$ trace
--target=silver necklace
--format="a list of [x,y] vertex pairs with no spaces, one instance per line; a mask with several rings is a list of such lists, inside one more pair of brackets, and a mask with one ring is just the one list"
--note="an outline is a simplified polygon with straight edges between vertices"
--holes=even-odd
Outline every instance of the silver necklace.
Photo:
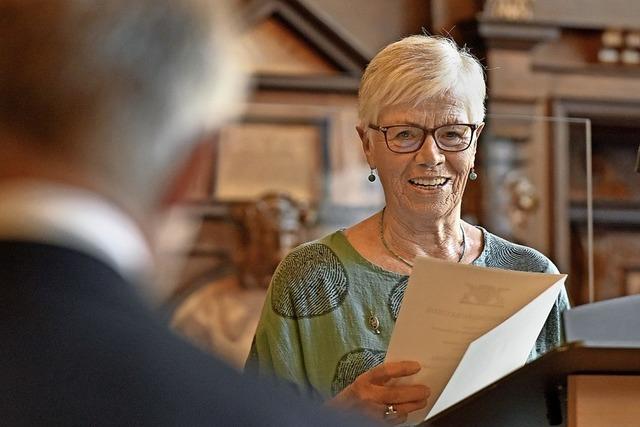
[[[380,235],[381,241],[386,250],[397,259],[409,267],[413,269],[413,264],[398,254],[390,248],[386,241],[384,237],[383,228],[384,215],[386,207],[383,208],[381,213],[380,228]],[[462,224],[460,224],[460,228],[462,233],[461,252],[459,258],[457,262],[460,263],[464,257],[466,250],[466,236]]]

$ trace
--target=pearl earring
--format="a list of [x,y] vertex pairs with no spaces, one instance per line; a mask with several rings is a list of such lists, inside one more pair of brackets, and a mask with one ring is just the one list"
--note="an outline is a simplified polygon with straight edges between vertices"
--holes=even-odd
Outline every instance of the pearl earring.
[[370,182],[374,182],[376,179],[376,177],[374,173],[374,169],[372,168],[371,167],[371,171],[368,177],[368,179]]
[[478,174],[476,173],[474,168],[471,169],[468,176],[471,181],[475,181],[478,177]]

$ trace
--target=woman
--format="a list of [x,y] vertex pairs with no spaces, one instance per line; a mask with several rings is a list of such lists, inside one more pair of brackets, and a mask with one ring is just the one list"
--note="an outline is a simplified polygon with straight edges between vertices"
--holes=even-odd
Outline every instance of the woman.
[[[455,262],[525,271],[556,273],[557,269],[546,257],[533,249],[511,243],[461,220],[461,201],[467,181],[477,179],[474,163],[478,137],[483,129],[485,86],[482,67],[475,58],[448,39],[428,36],[412,36],[387,46],[369,64],[361,82],[358,132],[371,170],[370,181],[376,180],[376,169],[384,191],[386,206],[381,212],[353,226],[297,248],[284,259],[274,275],[247,365],[295,383],[338,405],[360,408],[373,416],[397,423],[404,421],[408,413],[425,406],[429,391],[423,386],[395,386],[388,384],[390,379],[415,374],[420,368],[416,362],[382,363],[415,256],[427,256]],[[534,357],[561,343],[560,314],[569,304],[563,290],[541,333],[530,357]]]

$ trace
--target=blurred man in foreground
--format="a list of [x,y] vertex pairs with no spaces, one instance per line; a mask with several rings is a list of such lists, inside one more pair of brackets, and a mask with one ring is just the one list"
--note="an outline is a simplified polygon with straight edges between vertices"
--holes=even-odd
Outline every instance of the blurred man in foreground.
[[237,374],[175,337],[156,319],[141,296],[153,287],[140,285],[151,282],[158,247],[156,237],[163,216],[186,188],[204,131],[212,130],[228,117],[242,93],[244,83],[236,69],[226,17],[220,11],[221,2],[212,0],[116,0],[101,2],[81,0],[0,0],[0,367],[0,418],[2,425],[292,425],[353,425],[353,420],[344,420],[283,392]]

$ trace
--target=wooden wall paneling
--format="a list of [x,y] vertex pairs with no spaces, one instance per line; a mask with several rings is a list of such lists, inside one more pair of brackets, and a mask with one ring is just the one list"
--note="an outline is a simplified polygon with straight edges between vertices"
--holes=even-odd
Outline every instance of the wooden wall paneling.
[[542,23],[506,21],[480,15],[479,32],[484,39],[490,49],[503,50],[528,50],[537,44],[545,41],[557,39],[561,34],[561,30],[555,26]]
[[251,54],[252,71],[258,74],[280,76],[285,75],[308,76],[331,76],[339,74],[340,70],[327,59],[309,45],[306,41],[302,40],[283,22],[275,17],[271,17],[258,23],[242,35],[242,43]]
[[[624,224],[626,215],[633,217],[635,208],[639,207],[636,185],[640,185],[640,177],[633,174],[633,161],[629,159],[626,165],[627,171],[618,171],[622,175],[617,177],[618,185],[611,178],[602,184],[598,182],[604,178],[598,176],[598,163],[601,159],[596,158],[597,154],[616,156],[611,150],[623,148],[615,146],[617,141],[598,140],[599,133],[593,130],[603,122],[619,128],[640,128],[637,124],[640,119],[640,102],[630,103],[625,100],[615,102],[586,99],[566,99],[558,98],[553,105],[554,115],[559,118],[587,118],[591,120],[593,140],[592,154],[594,155],[594,217],[596,222],[617,221]],[[556,178],[556,206],[558,218],[566,218],[567,221],[556,221],[558,238],[558,252],[568,236],[567,222],[571,222],[571,217],[582,218],[587,214],[579,212],[586,210],[586,185],[585,178],[586,170],[576,167],[580,164],[584,165],[582,158],[574,159],[570,156],[569,144],[581,144],[579,153],[583,153],[584,135],[584,125],[573,125],[569,127],[558,127],[554,142],[557,149],[555,154],[556,164],[554,171]],[[631,159],[635,146],[635,138],[632,130],[625,133],[629,139],[627,155]],[[566,263],[570,261],[570,251],[565,247],[563,258]],[[622,185],[634,187],[634,189],[615,190]],[[637,220],[625,223],[631,224],[640,223],[640,214],[637,214]],[[619,161],[609,167],[618,168],[622,166],[622,162]],[[570,203],[572,199],[578,204],[570,211]],[[613,215],[605,214],[611,207],[617,213]],[[572,182],[581,188],[569,188]],[[607,205],[607,201],[613,202],[614,206]],[[624,134],[618,134],[619,139]],[[575,169],[570,171],[570,165]],[[574,174],[573,178],[568,175]]]
[[247,43],[253,45],[258,52],[256,82],[259,88],[264,89],[338,91],[357,91],[358,80],[369,58],[368,54],[350,40],[345,38],[344,34],[330,17],[316,15],[303,0],[254,0],[248,4],[245,14]]
[[481,2],[474,0],[431,0],[431,25],[430,29],[433,34],[450,35],[458,42],[462,41],[462,36],[459,26],[460,22],[467,22],[474,21],[481,8]]
[[545,89],[539,91],[540,95],[550,97],[570,99],[614,100],[618,102],[637,100],[637,93],[640,89],[640,67],[619,66],[598,63],[596,57],[599,44],[599,33],[589,30],[563,30],[559,37],[543,41],[527,53],[530,68],[529,73],[544,78],[544,84],[538,87]]
[[600,75],[596,76],[582,75],[558,75],[551,87],[551,93],[555,96],[565,98],[590,99],[594,100],[609,101],[634,102],[638,100],[638,93],[640,93],[640,78],[628,77],[616,77]]
[[489,98],[500,99],[509,99],[519,101],[535,101],[537,98],[545,96],[548,92],[549,81],[548,76],[541,74],[536,74],[531,71],[529,55],[527,51],[511,50],[489,50],[488,55],[488,66],[490,71],[488,78],[489,90],[488,94]]
[[[602,300],[640,293],[638,285],[638,275],[640,271],[640,227],[629,229],[622,229],[618,226],[600,226],[596,227],[594,235],[594,268],[595,296],[596,300]],[[587,230],[585,224],[580,224],[575,227],[579,248],[574,252],[583,255],[572,261],[576,270],[586,263]],[[576,304],[588,303],[588,290],[586,284],[586,273],[580,276],[581,282],[571,289]]]
[[533,0],[534,19],[541,22],[551,23],[565,27],[592,28],[637,28],[640,17],[640,2],[633,0],[573,0],[569,1],[547,0]]
[[567,383],[567,427],[597,427],[606,426],[629,427],[637,425],[640,417],[640,407],[636,404],[640,397],[640,376],[634,375],[569,375]]
[[431,14],[432,0],[334,0],[305,0],[305,4],[319,16],[328,16],[336,25],[345,39],[349,40],[354,45],[360,46],[362,51],[370,58],[374,56],[376,52],[388,44],[408,35],[420,33],[423,27],[432,31]]
[[604,64],[598,64],[597,61],[598,50],[600,46],[600,32],[596,31],[571,31],[563,30],[561,36],[555,38],[539,44],[534,47],[531,52],[532,62],[532,70],[545,72],[564,73],[588,73],[591,69],[595,72],[602,72],[603,67],[607,67],[612,72],[611,68]]

